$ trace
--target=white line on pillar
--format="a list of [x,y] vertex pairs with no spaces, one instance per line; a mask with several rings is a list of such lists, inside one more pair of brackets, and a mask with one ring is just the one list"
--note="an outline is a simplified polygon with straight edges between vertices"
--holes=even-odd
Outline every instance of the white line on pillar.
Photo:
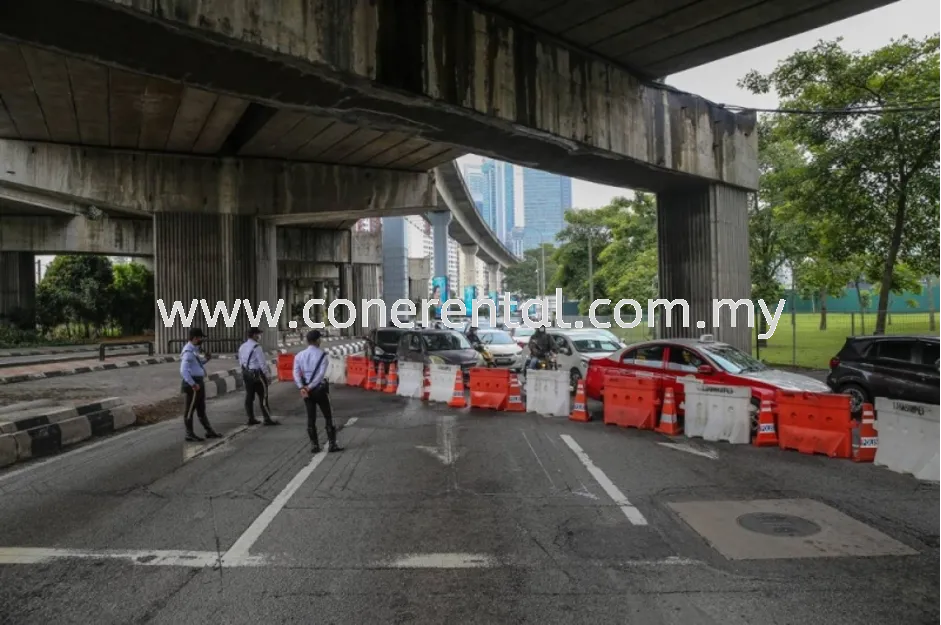
[[561,438],[574,453],[601,487],[621,510],[630,522],[635,525],[648,525],[647,520],[640,512],[614,484],[601,469],[597,467],[585,452],[571,436],[562,433]]

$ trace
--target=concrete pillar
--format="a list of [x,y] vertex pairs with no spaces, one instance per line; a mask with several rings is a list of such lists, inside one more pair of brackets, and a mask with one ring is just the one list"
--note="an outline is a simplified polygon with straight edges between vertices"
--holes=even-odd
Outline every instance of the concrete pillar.
[[35,314],[36,272],[36,267],[34,255],[28,252],[1,252],[0,257],[0,318],[4,318],[18,310]]
[[296,285],[294,280],[287,280],[285,287],[285,300],[284,311],[281,317],[289,321],[293,320],[297,321],[299,325],[304,321],[299,315],[296,319],[293,312],[296,295]]
[[[355,300],[353,300],[358,306],[362,300],[376,299],[380,297],[380,286],[379,281],[380,265],[370,264],[352,264],[352,270]],[[361,336],[367,334],[369,330],[379,326],[379,310],[371,309],[368,321],[364,318],[358,317],[354,326],[357,335]],[[391,313],[391,304],[386,309]]]
[[[168,313],[176,300],[181,302],[188,313],[192,301],[205,299],[212,314],[218,301],[224,301],[230,312],[235,300],[249,300],[256,311],[260,301],[267,301],[272,310],[277,301],[277,264],[275,226],[254,217],[228,214],[158,213],[154,216],[155,274],[155,296],[163,301]],[[198,305],[191,325],[203,328],[210,340],[206,346],[214,353],[233,352],[243,339],[250,323],[241,306],[232,328],[227,328],[220,314],[214,327],[210,327],[203,314],[202,307]],[[188,330],[177,316],[172,327],[165,327],[158,307],[156,318],[156,349],[162,353],[178,353],[188,337]],[[277,345],[277,330],[267,327],[267,319],[262,315],[262,344],[267,349],[275,349]]]
[[[353,290],[353,277],[352,266],[349,262],[338,265],[339,271],[339,277],[338,292],[336,296],[339,299],[345,299],[353,302],[354,306],[358,306]],[[350,315],[349,307],[343,306],[336,309],[335,316],[339,321],[345,322],[349,321]],[[355,336],[355,325],[342,330],[342,336]]]
[[685,299],[689,305],[689,328],[683,328],[682,309],[678,306],[673,308],[672,327],[667,328],[661,319],[660,330],[662,337],[696,337],[703,334],[714,334],[717,341],[726,342],[746,352],[751,353],[751,334],[746,306],[739,307],[735,315],[736,327],[731,328],[731,315],[728,305],[722,309],[718,329],[713,326],[713,299],[750,300],[749,243],[747,205],[747,191],[721,185],[709,185],[696,188],[665,192],[658,195],[659,281],[660,287],[659,298],[670,300]]
[[[324,299],[326,302],[326,294],[325,283],[322,281],[315,281],[313,284],[313,290],[311,299]],[[315,322],[322,323],[325,318],[325,306],[315,305],[313,308],[312,317]]]
[[448,240],[449,238],[448,229],[452,216],[451,211],[438,211],[427,214],[432,227],[434,253],[432,277],[443,276],[448,276]]
[[408,298],[408,251],[406,235],[406,223],[404,217],[382,218],[382,229],[383,289],[382,297],[389,307],[398,299]]
[[488,283],[487,285],[488,297],[490,292],[495,292],[499,295],[500,288],[499,275],[499,264],[487,264],[487,273]]
[[474,244],[461,245],[460,266],[461,286],[458,297],[463,300],[466,287],[471,286],[477,286],[476,263],[476,255],[478,251],[478,246]]
[[279,330],[284,331],[288,330],[288,323],[291,318],[289,306],[287,302],[287,280],[283,279],[279,279],[277,282],[278,290],[278,299],[284,301],[284,306],[282,310],[282,314],[279,319]]

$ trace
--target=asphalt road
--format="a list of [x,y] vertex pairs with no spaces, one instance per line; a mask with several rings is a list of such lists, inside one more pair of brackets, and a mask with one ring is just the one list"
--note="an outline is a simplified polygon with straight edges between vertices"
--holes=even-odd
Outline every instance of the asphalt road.
[[[185,445],[179,420],[139,429],[0,475],[0,563],[0,622],[19,625],[54,623],[455,623],[819,624],[936,623],[939,617],[939,489],[876,467],[770,449],[704,443],[532,415],[468,411],[341,387],[332,392],[344,453],[311,456],[299,399],[290,384],[272,387],[271,406],[284,425],[244,429],[240,395],[209,402],[210,420],[231,437],[214,449]],[[760,516],[775,536],[740,528],[742,507],[784,507],[819,527],[809,538],[790,537],[808,524]]]

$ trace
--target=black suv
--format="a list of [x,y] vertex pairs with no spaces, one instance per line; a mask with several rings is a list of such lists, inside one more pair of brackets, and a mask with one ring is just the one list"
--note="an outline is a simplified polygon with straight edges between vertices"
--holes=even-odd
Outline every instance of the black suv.
[[394,327],[374,329],[366,338],[367,342],[366,354],[370,361],[383,364],[385,369],[388,370],[392,362],[397,359],[398,344],[401,337],[407,330]]
[[878,397],[938,405],[939,401],[939,338],[928,336],[861,336],[847,338],[843,347],[837,355],[830,360],[830,371],[825,382],[834,391],[852,395],[852,413],[858,414],[864,402],[871,403]]

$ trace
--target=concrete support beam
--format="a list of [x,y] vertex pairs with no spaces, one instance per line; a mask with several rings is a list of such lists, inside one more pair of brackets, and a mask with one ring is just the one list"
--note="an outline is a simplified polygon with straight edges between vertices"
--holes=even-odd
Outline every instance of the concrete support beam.
[[[345,299],[351,301],[356,304],[355,299],[353,279],[353,266],[349,263],[343,263],[338,266],[339,270],[339,282],[338,287],[334,292],[334,299]],[[335,316],[338,321],[345,322],[349,321],[351,312],[346,306],[341,306],[336,309]],[[355,325],[342,330],[342,335],[347,336],[356,336],[356,330]]]
[[476,263],[476,256],[479,249],[478,245],[462,245],[459,264],[460,271],[461,289],[458,296],[463,300],[466,287],[473,286],[477,286]]
[[429,298],[430,294],[430,281],[432,277],[430,258],[408,258],[409,276],[409,298],[413,300],[419,300]]
[[0,318],[5,318],[16,311],[30,311],[35,312],[36,274],[35,258],[33,254],[25,252],[0,252]]
[[265,217],[277,223],[354,221],[366,214],[391,210],[420,215],[436,204],[436,191],[432,174],[258,159],[188,157],[165,154],[132,152],[0,139],[0,185],[34,189],[120,212],[129,212],[149,216],[155,213],[218,213],[223,206],[226,213]]
[[[377,264],[352,264],[352,272],[354,300],[358,307],[362,300],[381,298],[380,285],[382,281],[383,267]],[[380,326],[380,320],[378,311],[371,307],[367,320],[358,315],[354,328],[356,336],[365,336],[369,330]],[[387,301],[387,312],[391,313],[391,301]],[[365,312],[359,309],[359,313]]]
[[0,251],[26,251],[38,254],[88,253],[121,256],[153,256],[153,219],[133,219],[111,218],[105,215],[93,220],[87,217],[13,216],[4,215],[0,220]]
[[[689,304],[690,328],[682,328],[682,312],[678,306],[674,308],[669,329],[661,320],[660,331],[663,337],[695,337],[707,333],[744,351],[751,353],[751,330],[748,326],[748,315],[744,306],[738,308],[735,317],[736,327],[732,328],[729,308],[725,307],[718,320],[720,327],[713,328],[713,299],[750,300],[751,292],[748,244],[747,192],[722,185],[709,185],[696,188],[661,193],[657,197],[658,211],[659,263],[660,297],[668,300],[685,299]],[[703,327],[697,327],[697,322],[704,322]]]
[[492,292],[499,292],[500,288],[498,275],[499,269],[499,265],[495,264],[487,264],[487,296]]
[[432,226],[432,231],[434,251],[433,266],[433,277],[444,276],[448,276],[448,249],[449,227],[451,221],[452,215],[450,211],[435,211],[428,214],[428,218]]
[[382,260],[383,242],[379,233],[371,232],[352,232],[351,248],[351,259],[354,264],[382,265]]
[[[622,67],[548,39],[467,2],[448,0],[338,2],[331,0],[267,3],[260,14],[258,0],[147,2],[123,0],[33,0],[5,5],[0,33],[12,39],[59,49],[81,57],[278,107],[304,109],[372,128],[401,131],[472,152],[608,184],[663,192],[679,182],[696,179],[749,188],[757,187],[757,140],[754,114],[736,114],[695,96],[644,81]],[[136,50],[127,41],[144,42]]]
[[404,299],[408,297],[408,253],[406,227],[405,219],[401,217],[394,218],[383,218],[382,223],[382,265],[383,269],[382,298],[389,306],[398,299]]
[[[255,217],[226,214],[160,213],[154,217],[156,255],[155,294],[169,313],[175,301],[181,301],[187,313],[193,300],[206,300],[212,313],[218,300],[225,302],[230,311],[235,300],[249,299],[254,309],[265,299],[271,307],[276,305],[278,295],[275,226]],[[250,324],[244,310],[240,310],[231,329],[219,318],[214,328],[210,326],[201,308],[197,306],[197,311],[191,325],[201,327],[213,342],[208,345],[215,352],[234,351],[243,339]],[[178,317],[171,328],[165,327],[158,307],[156,318],[156,348],[162,353],[178,353],[189,335]],[[277,345],[277,332],[267,331],[261,336],[265,349],[275,349]],[[267,329],[267,321],[262,317],[263,329]]]

